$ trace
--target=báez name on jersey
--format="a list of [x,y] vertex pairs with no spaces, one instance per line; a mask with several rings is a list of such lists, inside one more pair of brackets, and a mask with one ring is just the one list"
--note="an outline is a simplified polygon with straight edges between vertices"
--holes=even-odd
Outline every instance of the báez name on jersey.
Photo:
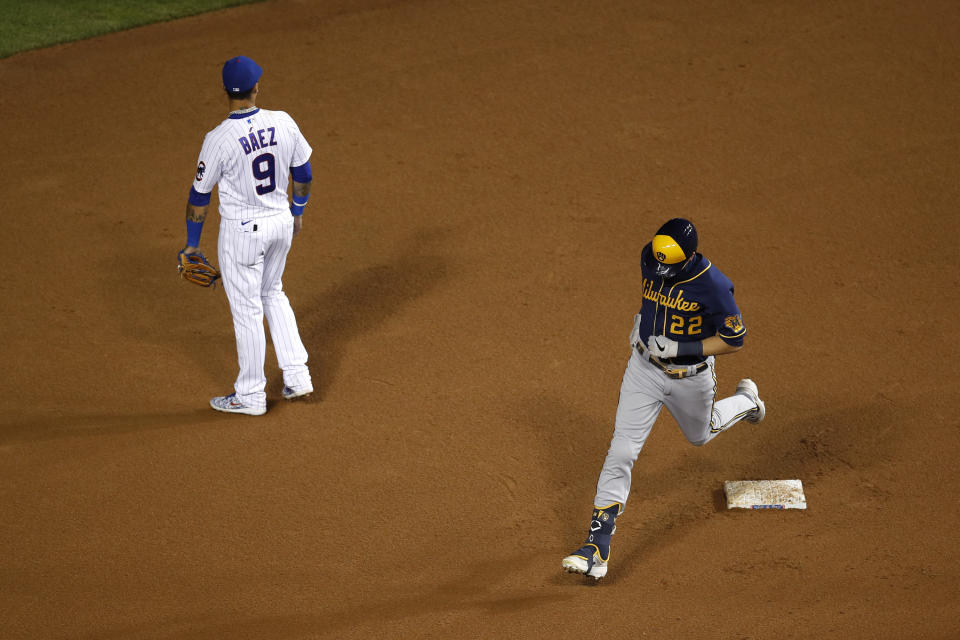
[[275,127],[270,127],[265,129],[261,129],[255,132],[251,132],[246,136],[238,138],[238,142],[248,156],[253,151],[269,146],[276,146],[277,142],[275,136]]
[[700,310],[701,306],[699,302],[690,302],[683,299],[683,290],[678,291],[676,296],[668,296],[662,293],[653,291],[653,281],[645,279],[643,281],[643,297],[671,309],[680,311],[693,312]]

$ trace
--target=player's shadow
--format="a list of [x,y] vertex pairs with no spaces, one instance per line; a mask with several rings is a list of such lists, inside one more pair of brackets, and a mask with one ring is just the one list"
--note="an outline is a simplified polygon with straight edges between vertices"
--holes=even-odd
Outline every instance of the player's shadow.
[[[393,587],[384,586],[358,604],[342,604],[336,593],[336,580],[322,580],[309,586],[322,594],[313,612],[267,615],[252,613],[247,616],[215,612],[206,615],[175,617],[165,620],[160,631],[162,637],[183,639],[254,637],[281,640],[310,637],[345,637],[360,625],[372,623],[403,625],[426,618],[477,611],[488,617],[525,615],[536,615],[549,607],[555,607],[572,600],[575,595],[544,591],[536,585],[514,585],[508,579],[515,574],[504,570],[505,564],[515,571],[524,571],[534,560],[527,554],[513,552],[476,563],[460,566],[433,576],[434,587],[422,593],[408,585]],[[156,623],[97,630],[95,634],[79,636],[84,640],[130,640],[159,637]],[[428,549],[415,553],[419,562],[413,565],[413,583],[419,584],[425,571],[416,567],[428,567],[434,559]]]
[[420,230],[406,246],[401,254],[381,264],[363,268],[304,305],[294,304],[303,342],[309,354],[309,364],[313,379],[316,399],[322,399],[337,373],[346,346],[359,336],[375,332],[391,316],[405,304],[429,291],[450,274],[451,267],[444,257],[430,253],[430,249],[447,233],[441,229]]
[[11,420],[0,422],[0,446],[65,438],[94,438],[134,433],[138,434],[153,430],[180,429],[187,425],[194,430],[202,425],[212,427],[225,424],[222,415],[205,408],[199,408],[187,411],[171,412],[120,414],[107,413],[69,414]]

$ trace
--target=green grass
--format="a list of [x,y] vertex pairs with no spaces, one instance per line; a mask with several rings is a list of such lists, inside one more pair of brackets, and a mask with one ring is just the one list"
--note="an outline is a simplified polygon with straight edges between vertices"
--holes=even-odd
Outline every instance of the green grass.
[[0,0],[0,59],[18,52],[86,38],[156,22],[165,21],[227,7],[249,4],[258,0],[11,0]]

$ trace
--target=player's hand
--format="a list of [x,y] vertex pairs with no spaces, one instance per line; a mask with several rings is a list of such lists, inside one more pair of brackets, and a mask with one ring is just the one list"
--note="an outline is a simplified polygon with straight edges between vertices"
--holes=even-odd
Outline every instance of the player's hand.
[[634,322],[632,330],[629,338],[631,347],[635,348],[640,341],[639,332],[640,323],[641,319],[641,315],[639,313],[634,316]]
[[185,255],[189,255],[197,252],[199,247],[187,246],[182,250]]
[[301,231],[303,222],[303,216],[302,215],[298,216],[293,216],[293,235],[295,236]]
[[652,356],[663,359],[676,357],[679,349],[679,343],[664,336],[650,336],[647,345],[649,351]]

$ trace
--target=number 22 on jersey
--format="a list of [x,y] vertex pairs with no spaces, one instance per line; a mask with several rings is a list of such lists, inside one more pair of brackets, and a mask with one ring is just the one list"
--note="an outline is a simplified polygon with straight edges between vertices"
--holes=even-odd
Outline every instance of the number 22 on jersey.
[[680,315],[671,315],[670,333],[674,335],[699,335],[702,330],[702,316],[693,316],[688,318]]

